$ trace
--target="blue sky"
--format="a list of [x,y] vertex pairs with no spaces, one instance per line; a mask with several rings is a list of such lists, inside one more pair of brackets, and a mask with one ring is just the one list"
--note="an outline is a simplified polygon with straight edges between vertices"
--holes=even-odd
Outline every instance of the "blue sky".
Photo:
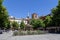
[[51,9],[57,6],[58,2],[58,0],[5,0],[3,4],[7,9],[8,12],[10,16],[13,16],[17,18],[26,18],[26,16],[28,15],[28,11],[29,13],[30,18],[32,13],[37,13],[39,17],[40,16],[46,15],[50,13],[51,13]]

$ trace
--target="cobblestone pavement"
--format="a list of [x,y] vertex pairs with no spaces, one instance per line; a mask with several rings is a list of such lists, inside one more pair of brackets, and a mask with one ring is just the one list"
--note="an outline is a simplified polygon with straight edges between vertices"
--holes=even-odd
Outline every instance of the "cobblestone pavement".
[[32,35],[20,36],[12,36],[12,32],[11,31],[7,33],[0,34],[0,40],[60,40],[60,34],[46,34],[36,35]]

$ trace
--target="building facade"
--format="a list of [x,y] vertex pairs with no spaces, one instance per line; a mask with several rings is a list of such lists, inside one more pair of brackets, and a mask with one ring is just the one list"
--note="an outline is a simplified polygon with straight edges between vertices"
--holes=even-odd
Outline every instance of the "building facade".
[[35,13],[33,13],[32,16],[32,18],[29,18],[29,16],[26,16],[28,17],[23,19],[23,17],[21,20],[19,17],[19,19],[12,16],[9,16],[9,21],[12,23],[14,21],[18,23],[19,25],[22,21],[23,20],[23,21],[25,24],[29,24],[29,22],[31,19],[38,19],[38,15]]
[[19,19],[12,16],[11,17],[10,15],[9,20],[11,23],[14,21],[18,23],[19,24],[21,24],[22,20],[23,20],[24,23],[27,24],[27,20],[26,19]]
[[35,13],[32,14],[32,19],[38,19],[38,15]]

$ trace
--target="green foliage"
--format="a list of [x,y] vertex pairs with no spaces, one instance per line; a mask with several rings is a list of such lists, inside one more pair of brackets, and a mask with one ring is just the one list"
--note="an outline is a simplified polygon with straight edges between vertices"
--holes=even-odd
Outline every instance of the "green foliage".
[[46,19],[44,20],[39,19],[41,20],[34,20],[36,19],[31,20],[31,23],[29,23],[35,27],[35,28],[42,27],[55,26],[60,26],[60,0],[59,0],[58,4],[59,5],[55,7],[57,8],[53,8],[52,11],[52,15],[50,15],[46,16]]
[[42,34],[46,34],[46,32],[38,30],[34,31],[15,31],[13,34],[13,36],[17,36],[20,35],[18,36],[22,35],[20,36],[25,35],[37,35]]
[[41,27],[43,27],[44,29],[45,25],[45,24],[43,20],[41,19],[40,18],[40,23]]
[[23,29],[25,28],[25,23],[22,21],[20,25],[20,28]]
[[3,29],[8,26],[8,13],[5,7],[2,5],[3,1],[4,0],[0,0],[0,28]]
[[31,25],[33,25],[33,28],[36,29],[40,27],[45,27],[44,21],[40,19],[41,20],[38,20],[32,19],[30,22]]
[[6,28],[6,29],[10,29],[11,28],[10,21],[8,21]]
[[52,14],[53,18],[52,16],[52,22],[53,26],[60,26],[60,0],[59,0],[58,5],[57,7],[52,9]]
[[45,21],[44,19],[45,27],[50,26],[51,26],[51,20],[52,22],[51,16],[46,16],[46,17]]
[[33,27],[35,30],[38,26],[37,20],[33,19],[30,21],[30,24],[34,26]]
[[12,24],[12,25],[14,29],[18,29],[19,25],[18,23],[14,21]]
[[0,0],[0,4],[1,6],[4,0]]
[[59,0],[58,5],[58,7],[57,5],[54,9],[53,7],[51,14],[52,12],[52,17],[51,15],[46,17],[45,21],[44,22],[46,27],[49,26],[60,26],[60,0]]

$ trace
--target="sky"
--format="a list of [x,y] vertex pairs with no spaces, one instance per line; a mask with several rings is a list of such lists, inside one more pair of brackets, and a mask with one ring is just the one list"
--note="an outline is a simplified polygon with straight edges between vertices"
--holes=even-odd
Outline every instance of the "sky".
[[17,18],[26,18],[28,16],[28,12],[31,19],[31,15],[34,13],[37,13],[39,17],[40,16],[44,16],[50,13],[51,13],[51,9],[57,6],[58,4],[58,0],[4,0],[3,4],[6,8],[10,16],[13,16]]

